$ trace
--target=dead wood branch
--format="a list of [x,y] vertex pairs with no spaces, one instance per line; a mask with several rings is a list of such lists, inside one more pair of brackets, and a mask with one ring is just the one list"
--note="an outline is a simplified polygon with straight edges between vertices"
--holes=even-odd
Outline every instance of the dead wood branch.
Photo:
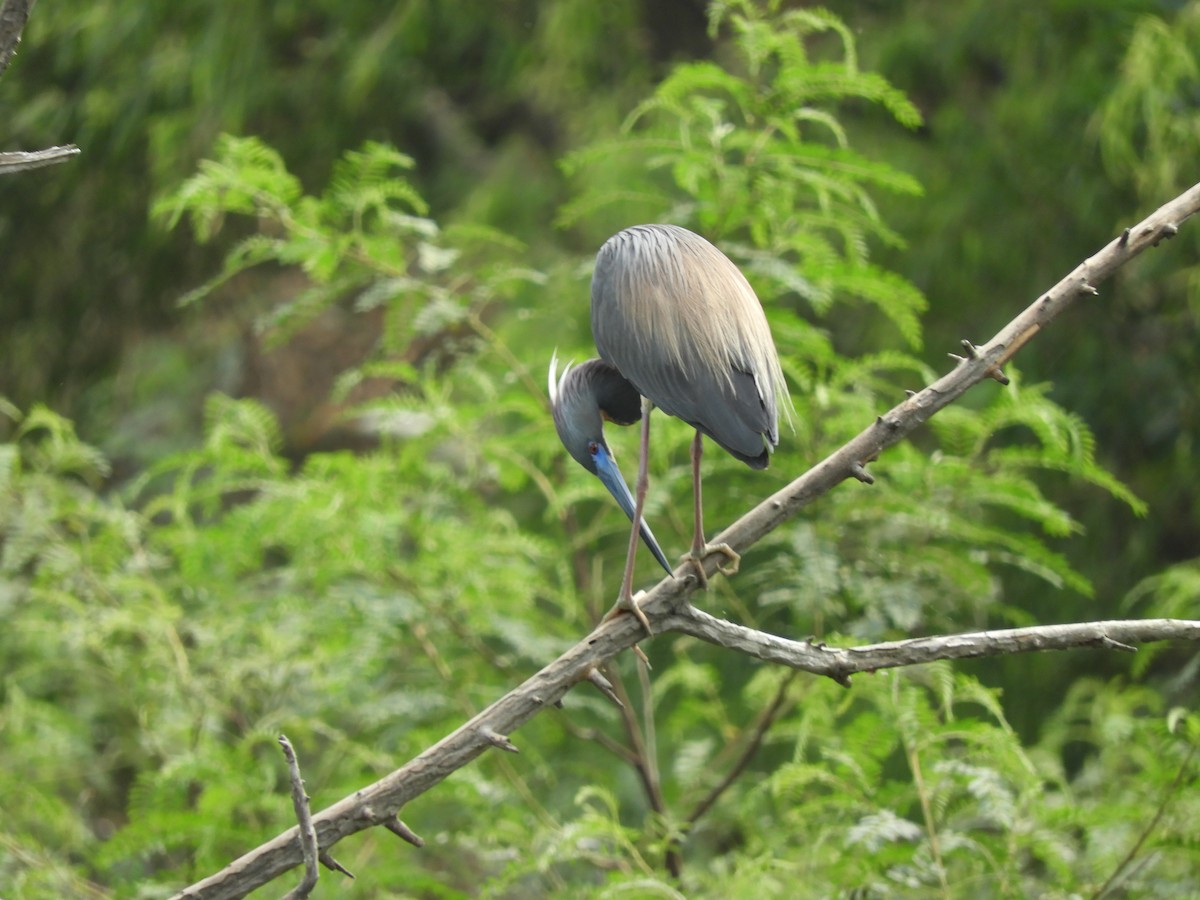
[[[5,0],[0,6],[0,78],[4,74],[15,55],[24,29],[35,0]],[[80,153],[79,148],[73,145],[51,147],[41,151],[25,152],[16,151],[0,153],[0,176],[58,164]]]
[[0,153],[0,175],[7,175],[57,164],[63,162],[81,153],[76,145],[63,145],[32,152],[16,151]]

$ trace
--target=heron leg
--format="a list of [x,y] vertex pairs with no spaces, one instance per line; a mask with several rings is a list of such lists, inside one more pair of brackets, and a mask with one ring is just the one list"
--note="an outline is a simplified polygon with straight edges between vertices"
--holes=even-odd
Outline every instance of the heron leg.
[[718,571],[728,576],[737,573],[741,556],[725,543],[707,544],[704,537],[702,503],[701,461],[703,448],[701,431],[696,430],[691,450],[693,473],[694,517],[695,527],[691,551],[684,558],[691,562],[701,588],[707,589],[708,581],[704,568],[704,560],[713,553],[721,553],[729,562],[727,566],[718,565]]
[[640,445],[638,474],[635,490],[635,508],[625,568],[620,591],[616,605],[606,618],[609,618],[621,611],[633,612],[649,635],[653,634],[648,618],[639,606],[638,599],[633,595],[632,588],[635,558],[639,542],[645,499],[648,488],[648,453],[650,413],[653,407],[648,399],[642,398],[642,423]]

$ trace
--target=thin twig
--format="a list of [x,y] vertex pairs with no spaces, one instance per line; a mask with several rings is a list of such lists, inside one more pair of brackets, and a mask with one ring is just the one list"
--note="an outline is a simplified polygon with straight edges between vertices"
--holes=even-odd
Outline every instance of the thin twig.
[[563,719],[563,724],[568,734],[579,740],[594,742],[600,745],[608,752],[619,758],[628,765],[635,766],[639,763],[637,755],[631,750],[604,731],[595,728],[578,726],[568,719]]
[[658,814],[665,814],[665,806],[655,768],[649,757],[639,722],[635,712],[635,707],[617,671],[611,665],[606,671],[621,703],[620,712],[623,725],[630,745],[629,750],[635,768],[651,809]]
[[[648,776],[654,787],[655,810],[664,822],[669,820],[666,801],[661,789],[661,778],[658,760],[657,733],[652,683],[649,677],[650,666],[646,659],[639,658],[635,661],[642,697],[642,712],[644,741],[642,751]],[[682,877],[683,859],[677,842],[669,840],[664,857],[664,862],[668,872],[674,880]]]
[[1186,774],[1189,770],[1190,765],[1197,752],[1198,745],[1193,745],[1184,759],[1169,788],[1165,791],[1154,816],[1142,831],[1131,848],[1109,877],[1092,896],[1092,900],[1100,900],[1116,886],[1137,857],[1146,841],[1157,827],[1168,807],[1178,796]]
[[799,673],[794,670],[782,679],[771,702],[760,714],[751,734],[738,758],[721,779],[694,808],[687,818],[689,827],[699,821],[743,772],[761,747],[766,734],[783,710],[788,690]]
[[288,767],[293,806],[299,825],[299,841],[302,853],[305,871],[302,881],[285,896],[285,900],[301,900],[308,897],[317,883],[319,876],[319,848],[308,799],[297,759],[293,746],[285,735],[281,735],[279,739]]
[[938,876],[942,896],[949,899],[950,893],[944,864],[927,788],[922,773],[918,751],[912,741],[906,738],[905,743],[906,756],[919,798],[934,865]]

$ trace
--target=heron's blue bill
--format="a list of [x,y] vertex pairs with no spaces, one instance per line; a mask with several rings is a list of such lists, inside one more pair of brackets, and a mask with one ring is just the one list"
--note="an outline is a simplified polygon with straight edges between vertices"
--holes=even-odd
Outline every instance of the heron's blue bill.
[[[635,501],[614,459],[604,448],[592,456],[596,464],[596,474],[632,522],[635,514]],[[640,524],[640,534],[644,542],[667,573],[671,574],[673,570],[646,522],[644,517]]]

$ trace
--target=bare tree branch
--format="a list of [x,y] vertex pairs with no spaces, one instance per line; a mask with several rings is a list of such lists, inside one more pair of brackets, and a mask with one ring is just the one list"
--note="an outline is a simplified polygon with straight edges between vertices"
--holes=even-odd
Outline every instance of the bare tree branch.
[[[30,13],[36,0],[5,0],[0,7],[0,76],[1,78],[14,57]],[[7,175],[60,163],[78,154],[80,149],[74,145],[64,145],[31,152],[0,152],[0,175]]]
[[35,0],[6,0],[0,8],[0,77],[4,73],[15,54],[25,25]]
[[[1079,266],[981,347],[964,341],[965,353],[952,371],[881,416],[856,437],[734,523],[714,539],[741,552],[843,480],[872,481],[864,466],[978,383],[988,378],[1004,379],[1002,367],[1028,341],[1079,298],[1096,295],[1096,286],[1130,259],[1176,233],[1181,223],[1200,211],[1200,183],[1125,232]],[[1200,640],[1200,621],[1159,620],[1058,625],[912,640],[855,648],[837,649],[775,637],[708,616],[686,603],[697,584],[689,569],[662,581],[644,599],[641,606],[657,632],[676,630],[743,652],[846,682],[851,673],[946,659],[1087,646],[1131,650],[1130,643],[1160,640]],[[646,636],[634,616],[618,616],[604,622],[582,641],[451,734],[381,780],[313,816],[320,846],[327,848],[349,835],[380,824],[391,828],[401,807],[491,748],[516,749],[506,735],[557,702],[579,681],[584,681],[598,665]],[[177,898],[237,898],[274,879],[303,860],[295,827],[178,894]],[[710,576],[717,561],[710,557]]]
[[0,152],[0,175],[7,175],[57,164],[81,153],[77,145],[69,145],[57,146],[38,151],[25,152],[21,151]]
[[298,828],[305,872],[303,879],[296,887],[285,896],[285,900],[302,900],[310,895],[319,878],[318,844],[315,830],[313,826],[309,801],[293,746],[285,735],[281,735],[279,739],[288,767],[293,805],[298,821]]
[[976,658],[1050,650],[1063,650],[1089,647],[1134,652],[1133,644],[1167,640],[1200,641],[1200,621],[1167,619],[1106,621],[1038,626],[911,639],[849,648],[837,648],[809,641],[795,641],[756,631],[712,616],[688,605],[660,620],[664,630],[677,631],[723,647],[814,674],[826,676],[848,687],[850,674],[921,664],[938,660]]

